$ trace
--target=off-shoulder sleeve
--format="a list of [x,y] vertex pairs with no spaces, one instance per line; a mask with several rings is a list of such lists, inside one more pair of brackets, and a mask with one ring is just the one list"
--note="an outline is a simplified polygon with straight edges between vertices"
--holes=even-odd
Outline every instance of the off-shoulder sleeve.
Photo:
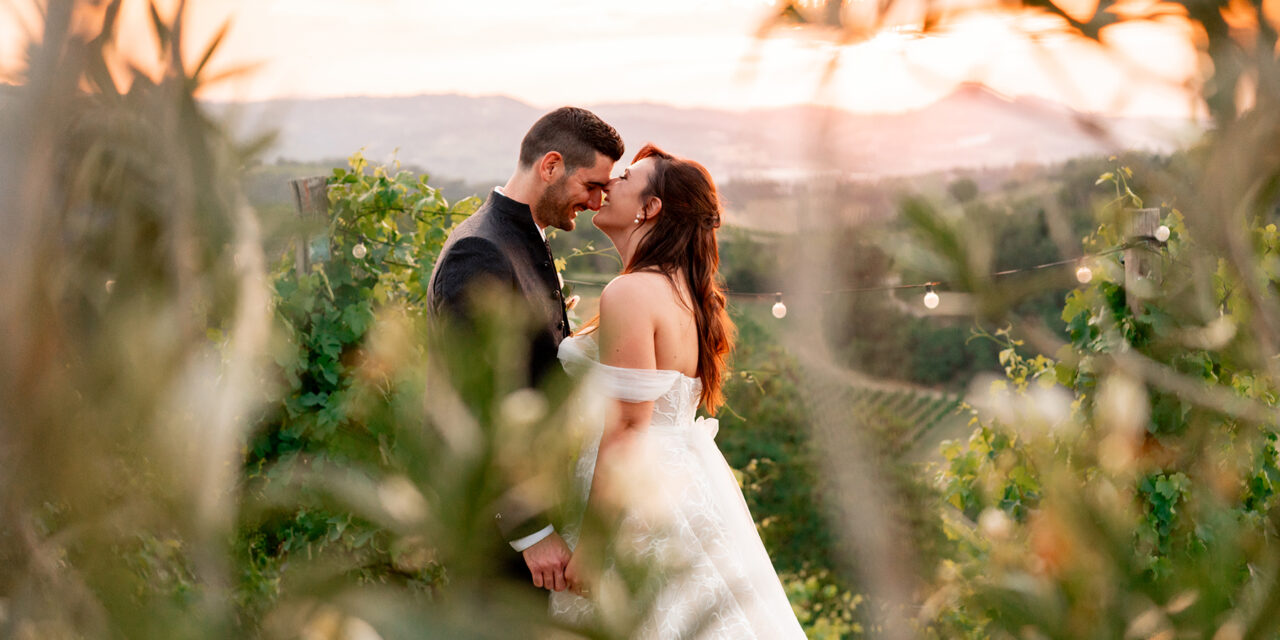
[[561,343],[558,356],[563,366],[571,375],[588,378],[591,384],[605,395],[627,402],[646,402],[656,400],[676,383],[681,374],[677,371],[624,368],[599,363],[596,343],[590,335],[568,337]]
[[566,372],[575,377],[585,377],[589,375],[594,367],[598,364],[595,359],[595,343],[589,336],[570,336],[561,342],[558,349],[558,358]]
[[596,364],[596,374],[605,393],[611,397],[627,402],[646,402],[655,400],[661,396],[675,384],[681,374],[675,371],[624,368],[601,364]]

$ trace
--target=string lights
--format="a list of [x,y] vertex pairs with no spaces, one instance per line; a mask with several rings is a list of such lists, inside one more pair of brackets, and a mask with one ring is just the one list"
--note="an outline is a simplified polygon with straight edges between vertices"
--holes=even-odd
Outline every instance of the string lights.
[[[1094,275],[1090,265],[1092,260],[1128,249],[1128,244],[1076,258],[1035,265],[1030,267],[1000,271],[989,274],[992,278],[1073,264],[1077,265],[1074,276],[1079,283],[1084,284],[1090,283]],[[936,281],[924,282],[926,283],[831,289],[826,289],[813,292],[823,295],[916,289],[926,289],[921,301],[928,310],[936,309],[941,303],[939,289],[947,283]],[[734,298],[748,298],[757,299],[769,296],[775,297],[770,313],[777,319],[785,318],[788,311],[781,292],[755,292],[725,291],[727,295]],[[1170,234],[1168,227],[1163,225],[1155,231],[1154,238],[1161,242],[1167,240]],[[566,279],[562,282],[580,285],[602,287],[604,283]]]
[[368,254],[368,250],[365,244],[361,242],[356,244],[352,249],[352,255],[357,259],[362,259]]
[[1082,284],[1087,284],[1092,280],[1093,274],[1085,259],[1082,258],[1075,274],[1076,280]]
[[785,317],[787,313],[787,308],[782,299],[782,293],[776,293],[775,302],[771,310],[772,315],[777,319],[781,319]]
[[1154,232],[1154,236],[1157,241],[1161,243],[1166,242],[1170,238],[1171,232],[1168,226],[1164,225],[1160,225]]
[[931,283],[926,285],[926,292],[923,297],[923,303],[925,307],[931,310],[937,308],[940,302],[940,298],[934,289],[934,285]]

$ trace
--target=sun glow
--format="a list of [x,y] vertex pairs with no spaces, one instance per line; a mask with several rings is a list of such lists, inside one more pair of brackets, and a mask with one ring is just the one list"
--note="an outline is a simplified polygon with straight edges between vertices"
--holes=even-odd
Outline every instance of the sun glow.
[[[1184,19],[1112,26],[1102,33],[1106,48],[1064,34],[1061,17],[977,10],[959,14],[928,34],[908,25],[883,29],[866,38],[846,38],[830,30],[785,28],[762,40],[755,35],[776,4],[759,0],[658,0],[623,5],[584,0],[538,3],[493,0],[485,3],[324,0],[224,0],[220,2],[190,2],[185,59],[195,61],[225,21],[232,26],[211,67],[213,74],[245,65],[260,64],[252,73],[235,75],[204,88],[206,99],[230,100],[357,95],[405,95],[425,93],[502,94],[542,106],[567,103],[648,102],[735,109],[819,102],[856,111],[895,111],[919,107],[950,92],[961,82],[980,82],[1009,95],[1036,94],[1086,111],[1170,115],[1186,114],[1196,57]],[[23,31],[38,22],[33,3],[9,2],[0,19],[0,79],[13,83],[21,80]],[[145,66],[156,56],[144,2],[125,0],[120,46],[128,62]],[[1098,0],[1074,0],[1063,5],[1076,20],[1089,17]],[[161,11],[174,12],[176,0],[160,1]],[[847,10],[856,13],[872,3],[852,2]]]

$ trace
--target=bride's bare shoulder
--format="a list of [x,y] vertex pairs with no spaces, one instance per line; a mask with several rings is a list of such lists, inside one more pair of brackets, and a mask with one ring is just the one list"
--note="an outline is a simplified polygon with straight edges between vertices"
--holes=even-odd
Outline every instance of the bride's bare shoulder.
[[649,272],[633,272],[615,277],[603,290],[600,297],[600,309],[602,317],[607,314],[628,317],[651,312],[665,302],[664,298],[669,297],[666,291],[670,286],[662,274]]
[[664,292],[669,285],[665,276],[655,272],[634,272],[620,275],[616,277],[608,283],[602,292],[602,300],[605,296],[613,297],[651,296]]

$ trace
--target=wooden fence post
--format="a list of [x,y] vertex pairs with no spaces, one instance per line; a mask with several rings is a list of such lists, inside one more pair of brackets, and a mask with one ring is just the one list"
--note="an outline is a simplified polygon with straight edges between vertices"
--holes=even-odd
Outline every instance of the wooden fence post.
[[[290,180],[296,209],[305,226],[310,229],[312,225],[318,225],[323,229],[327,229],[328,214],[327,179],[324,175]],[[301,277],[309,273],[312,262],[323,262],[329,258],[328,233],[322,230],[320,233],[300,240],[297,246],[295,257],[295,266],[297,274]]]
[[1141,299],[1152,297],[1161,279],[1161,254],[1159,249],[1160,243],[1155,237],[1156,230],[1159,224],[1159,208],[1145,208],[1127,211],[1126,231],[1125,235],[1126,247],[1124,253],[1126,302],[1133,313],[1138,314],[1141,310]]

